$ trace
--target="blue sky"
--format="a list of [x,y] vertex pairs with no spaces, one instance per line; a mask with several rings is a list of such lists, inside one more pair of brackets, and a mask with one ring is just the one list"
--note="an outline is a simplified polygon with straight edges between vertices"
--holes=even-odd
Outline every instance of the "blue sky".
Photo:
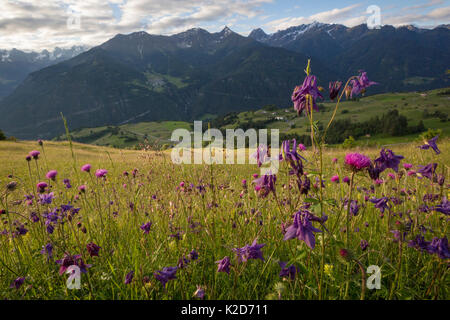
[[340,23],[350,27],[367,22],[368,16],[366,10],[369,5],[377,5],[380,9],[381,23],[397,26],[411,24],[427,28],[450,23],[450,0],[421,0],[411,1],[405,0],[389,1],[385,0],[355,1],[344,0],[340,1],[320,0],[313,1],[295,0],[79,0],[47,0],[39,2],[35,0],[1,0],[0,21],[0,49],[12,48],[40,50],[77,45],[97,45],[120,33],[125,34],[137,31],[144,31],[154,34],[172,34],[184,31],[190,28],[200,27],[212,32],[218,32],[226,25],[236,32],[246,35],[253,29],[260,27],[269,34],[292,26],[317,21],[325,23]]

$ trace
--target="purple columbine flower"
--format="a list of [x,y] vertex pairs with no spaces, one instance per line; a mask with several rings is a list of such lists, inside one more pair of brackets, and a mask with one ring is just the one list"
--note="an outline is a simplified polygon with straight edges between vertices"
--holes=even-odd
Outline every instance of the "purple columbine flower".
[[353,98],[353,95],[357,95],[361,93],[365,93],[366,89],[370,86],[379,84],[376,82],[370,81],[367,76],[367,72],[361,71],[360,70],[360,75],[356,77],[357,78],[350,81],[352,88],[350,96]]
[[400,161],[405,158],[404,157],[400,155],[395,155],[392,150],[387,149],[387,150],[383,148],[380,152],[380,157],[375,160],[375,163],[378,164],[382,171],[389,168],[393,169],[396,172],[398,172],[398,167],[400,163]]
[[450,258],[450,254],[448,244],[448,240],[446,236],[441,239],[436,237],[432,239],[432,240],[427,249],[427,251],[431,254],[437,254],[440,259],[448,259]]
[[306,210],[301,210],[296,212],[293,220],[293,224],[288,227],[284,236],[284,241],[292,239],[297,238],[301,241],[303,241],[307,244],[310,249],[314,249],[315,245],[315,237],[314,232],[322,232],[322,231],[312,226],[311,220],[312,221],[316,220],[310,212]]
[[43,246],[41,251],[39,252],[42,254],[46,254],[49,260],[50,259],[53,257],[53,245],[50,243],[48,243],[44,246]]
[[251,156],[252,158],[256,158],[258,167],[261,167],[262,165],[263,164],[270,160],[268,149],[267,145],[261,144],[257,147],[257,150]]
[[178,267],[166,267],[161,270],[156,271],[154,274],[155,279],[159,281],[163,286],[165,288],[166,283],[170,280],[176,279],[176,274]]
[[46,194],[40,194],[39,196],[40,200],[39,200],[41,205],[50,204],[52,203],[52,201],[55,197],[53,192]]
[[360,246],[362,251],[364,251],[368,248],[369,244],[367,240],[362,239],[360,242]]
[[217,272],[225,272],[229,275],[231,263],[230,262],[230,258],[227,256],[220,260],[214,262],[218,264],[218,268]]
[[296,273],[298,272],[298,268],[293,265],[286,267],[287,263],[285,262],[279,261],[279,263],[281,270],[279,274],[280,278],[290,278],[291,280],[295,280]]
[[134,272],[133,270],[131,271],[130,272],[126,274],[125,278],[124,283],[125,284],[127,285],[131,283],[134,277]]
[[241,248],[234,248],[233,250],[236,254],[238,256],[238,260],[241,262],[245,262],[249,260],[250,259],[259,259],[263,261],[264,261],[263,254],[260,250],[266,245],[264,244],[257,244],[257,239],[255,239],[251,245],[247,245]]
[[389,199],[388,197],[383,197],[379,199],[375,198],[370,199],[371,202],[375,204],[375,208],[379,209],[381,213],[384,213],[385,209],[389,209],[388,203]]
[[438,147],[436,143],[439,137],[439,135],[436,136],[426,142],[424,145],[418,147],[421,149],[426,150],[430,148],[431,147],[434,151],[436,154],[440,154],[441,152]]
[[189,258],[192,260],[197,260],[198,258],[198,252],[193,249],[189,254]]
[[109,172],[105,169],[98,169],[95,174],[97,178],[103,178],[107,176],[105,175]]
[[423,176],[428,178],[428,179],[432,180],[436,170],[438,164],[436,163],[431,163],[425,166],[420,166],[421,168],[416,172],[419,173]]
[[17,278],[11,283],[10,288],[15,288],[17,290],[22,286],[25,281],[25,277],[19,277]]
[[338,81],[334,81],[336,82],[330,82],[329,85],[329,96],[331,100],[334,100],[338,95],[340,91],[342,86],[342,82]]
[[90,164],[86,164],[81,167],[81,171],[89,173],[91,169],[91,165]]
[[450,215],[450,203],[447,199],[446,197],[443,197],[441,204],[438,205],[434,207],[434,211],[440,212],[446,215]]
[[[352,216],[357,216],[358,213],[360,208],[360,205],[358,205],[358,201],[356,200],[351,200],[350,205],[350,214],[354,215]],[[345,205],[343,206],[347,209],[348,204],[348,200],[345,200]]]
[[101,247],[92,242],[86,245],[87,249],[88,252],[91,257],[96,256],[98,256],[99,252],[99,251],[101,248]]
[[55,180],[58,173],[56,170],[52,170],[50,171],[46,174],[46,178],[50,180],[54,180],[53,181]]
[[200,299],[204,299],[205,294],[205,290],[202,287],[197,285],[197,289],[194,293],[194,296]]
[[311,102],[307,101],[307,97],[312,98],[312,105],[314,110],[319,111],[316,102],[318,98],[324,99],[320,92],[317,86],[317,78],[313,75],[308,75],[304,80],[302,86],[298,86],[295,88],[291,98],[294,104],[294,108],[297,112],[299,116],[304,110],[308,113],[310,112],[310,107],[309,103]]
[[299,190],[300,194],[302,194],[307,195],[311,187],[311,183],[309,178],[305,176],[304,179],[300,178],[297,179],[297,183]]
[[144,231],[144,234],[148,234],[152,225],[152,222],[148,222],[143,224],[139,227]]
[[345,163],[352,171],[356,172],[368,167],[371,165],[371,160],[367,157],[364,155],[357,153],[350,153],[345,156]]
[[275,193],[275,189],[276,175],[272,175],[270,172],[254,180],[253,182],[255,185],[255,189],[263,199],[264,198],[271,192]]
[[286,140],[282,142],[282,152],[280,155],[279,160],[283,160],[292,163],[290,162],[295,162],[303,160],[305,160],[305,158],[304,158],[298,154],[297,149],[297,143],[296,139],[292,139],[292,150],[291,147],[291,140]]

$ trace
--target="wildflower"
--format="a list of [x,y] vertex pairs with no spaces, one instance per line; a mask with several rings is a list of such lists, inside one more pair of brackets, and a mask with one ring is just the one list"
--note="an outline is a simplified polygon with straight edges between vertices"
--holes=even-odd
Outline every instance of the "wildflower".
[[443,197],[441,204],[438,205],[434,207],[434,211],[440,212],[446,215],[450,215],[450,204],[446,197]]
[[347,249],[343,248],[342,247],[339,251],[339,254],[342,258],[347,259],[350,257],[350,253]]
[[427,251],[431,254],[437,254],[440,259],[448,259],[450,258],[450,254],[448,246],[448,241],[446,236],[441,239],[436,237],[432,239],[432,240],[427,249]]
[[197,260],[198,258],[198,252],[197,252],[193,249],[189,254],[189,258],[192,260]]
[[48,184],[44,182],[39,182],[37,185],[37,191],[40,193],[44,193],[46,188],[48,187]]
[[247,180],[243,179],[242,182],[242,186],[245,188],[247,185]]
[[64,179],[63,182],[65,185],[67,189],[73,188],[72,187],[69,179]]
[[368,167],[372,164],[369,158],[364,155],[357,153],[350,153],[345,156],[345,163],[352,171],[356,172]]
[[350,184],[350,178],[347,176],[346,176],[341,180],[345,183]]
[[10,288],[15,288],[17,290],[22,286],[25,280],[25,277],[19,277],[17,278],[11,283]]
[[43,146],[43,140],[40,139],[37,141],[39,146]]
[[301,143],[298,145],[298,149],[301,151],[305,151],[306,149],[306,147],[302,144]]
[[273,175],[269,173],[261,177],[254,180],[253,182],[255,185],[255,190],[260,193],[258,194],[263,198],[267,196],[270,192],[274,192],[275,194],[275,189],[276,175]]
[[331,177],[331,182],[338,183],[339,183],[339,179],[340,180],[338,175],[333,175],[335,176]]
[[381,213],[384,213],[385,209],[389,209],[388,203],[389,199],[390,198],[384,197],[383,197],[379,199],[375,198],[370,199],[371,202],[375,204],[375,208],[379,209]]
[[79,186],[78,190],[83,193],[87,192],[86,191],[86,185],[82,185],[80,186]]
[[361,93],[365,93],[366,89],[370,86],[379,84],[377,82],[369,81],[368,76],[367,78],[367,73],[363,71],[360,71],[360,75],[356,77],[357,78],[350,81],[352,88],[350,95],[351,98],[353,98],[353,95],[357,95]]
[[333,158],[332,161],[334,164],[338,162],[338,159],[337,158]]
[[420,249],[422,251],[426,251],[428,248],[431,242],[425,241],[424,236],[419,234],[413,239],[408,242],[408,246],[416,249]]
[[313,250],[315,246],[315,239],[314,232],[322,232],[322,231],[312,226],[312,222],[313,218],[312,214],[305,210],[301,210],[296,212],[293,220],[293,224],[287,228],[286,233],[283,240],[289,240],[297,237],[301,242],[302,240]]
[[279,274],[280,278],[290,278],[291,280],[295,280],[296,273],[298,272],[298,269],[293,265],[286,267],[286,262],[279,261],[279,263],[281,270]]
[[28,154],[25,158],[25,159],[27,162],[31,161],[32,157],[29,155]]
[[388,177],[392,179],[395,179],[395,175],[392,173],[388,173]]
[[329,96],[331,100],[333,100],[338,96],[339,92],[342,87],[342,82],[338,81],[334,81],[336,82],[330,82],[329,85]]
[[282,152],[280,155],[280,160],[284,160],[290,163],[294,162],[301,161],[301,159],[305,160],[304,158],[297,153],[297,144],[296,139],[292,139],[292,149],[291,148],[291,141],[287,140],[283,141],[282,146]]
[[412,168],[414,166],[412,164],[408,163],[404,163],[403,166],[406,170],[408,170]]
[[[358,214],[360,207],[357,200],[351,200],[350,205],[350,214],[353,214],[351,215],[356,216]],[[347,209],[348,204],[348,200],[345,200],[345,206],[343,206]]]
[[69,266],[75,265],[79,267],[82,273],[86,273],[88,268],[92,267],[88,263],[88,265],[84,264],[83,259],[82,261],[81,255],[73,255],[73,256],[66,253],[63,258],[63,259],[55,261],[56,263],[60,265],[59,274],[61,275],[65,273]]
[[367,241],[363,239],[360,242],[360,246],[362,251],[365,251],[369,245],[368,241]]
[[225,272],[229,275],[231,263],[230,262],[230,258],[227,256],[221,260],[214,262],[218,264],[218,268],[217,272]]
[[255,239],[252,244],[253,245],[247,245],[241,248],[234,248],[233,251],[237,254],[239,261],[244,262],[248,261],[250,259],[259,259],[264,261],[263,254],[260,250],[261,248],[265,246],[265,244],[257,244],[257,239]]
[[431,163],[425,166],[419,166],[422,168],[417,171],[423,176],[426,177],[431,180],[432,180],[436,170],[438,164],[436,163]]
[[377,179],[373,182],[377,185],[380,185],[384,183],[384,180],[382,179]]
[[294,103],[294,108],[297,112],[299,116],[304,109],[308,114],[310,107],[309,103],[311,103],[314,110],[319,111],[316,102],[317,98],[323,98],[317,86],[317,81],[316,77],[312,75],[308,75],[304,80],[302,87],[298,86],[295,88],[291,98]]
[[178,268],[176,267],[166,267],[161,270],[156,271],[154,274],[155,279],[161,282],[164,288],[166,284],[169,280],[177,279],[176,278],[176,272]]
[[380,157],[375,160],[375,163],[379,164],[379,168],[380,167],[382,171],[389,168],[393,169],[396,172],[398,172],[398,167],[400,163],[400,162],[404,157],[400,155],[395,155],[392,151],[392,150],[387,149],[387,150],[383,148],[380,152]]
[[134,277],[134,272],[133,270],[131,271],[125,276],[125,280],[124,282],[126,285],[131,283]]
[[46,175],[47,179],[55,181],[53,180],[55,180],[58,173],[56,170],[53,170],[49,171]]
[[29,153],[29,157],[30,155],[33,159],[37,160],[40,154],[40,152],[35,150],[34,150],[30,152]]
[[91,257],[96,256],[98,256],[99,251],[101,248],[101,247],[92,242],[86,245],[87,249],[88,252]]
[[205,293],[205,291],[201,286],[197,285],[197,290],[195,291],[193,296],[196,297],[200,299],[204,299]]
[[143,224],[139,227],[144,231],[144,234],[148,234],[152,225],[152,222],[148,222]]
[[53,255],[53,245],[50,243],[48,243],[44,246],[43,246],[41,251],[39,252],[42,254],[46,254],[49,260],[50,259],[51,259]]
[[97,178],[104,178],[108,172],[106,169],[98,169],[95,174]]
[[52,201],[55,197],[53,192],[46,194],[40,194],[39,196],[41,205],[50,204],[52,203]]
[[17,185],[17,182],[13,181],[10,182],[6,185],[6,189],[11,192],[12,192],[16,189]]
[[297,184],[301,195],[302,194],[307,195],[311,187],[311,183],[309,178],[305,176],[303,181],[300,177],[297,181]]
[[418,147],[421,149],[426,150],[430,148],[431,147],[434,151],[436,154],[440,154],[441,152],[438,148],[437,144],[436,143],[439,137],[439,135],[436,136],[426,142],[424,145]]
[[90,164],[86,164],[81,167],[81,171],[89,173],[91,169],[91,165]]
[[332,275],[333,269],[333,265],[329,264],[325,264],[324,267],[324,272],[327,276],[331,277]]
[[258,167],[261,167],[262,165],[263,164],[270,160],[268,149],[268,148],[266,145],[262,144],[258,146],[255,152],[251,156],[252,158],[256,158]]

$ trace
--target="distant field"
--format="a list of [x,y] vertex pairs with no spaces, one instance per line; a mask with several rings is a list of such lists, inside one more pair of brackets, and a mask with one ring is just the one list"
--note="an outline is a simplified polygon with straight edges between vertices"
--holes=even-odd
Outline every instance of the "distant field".
[[[421,119],[426,128],[441,129],[444,136],[448,136],[450,132],[449,118],[445,121],[433,115],[437,112],[447,114],[450,118],[450,88],[445,88],[422,93],[417,92],[381,94],[361,98],[357,101],[342,101],[336,116],[336,120],[350,119],[354,122],[360,122],[365,121],[394,109],[398,110],[400,114],[406,116],[408,120],[408,125],[417,125]],[[172,131],[177,128],[192,129],[192,123],[175,121],[162,121],[160,122],[147,122],[95,128],[87,128],[73,131],[72,136],[75,141],[103,146],[109,146],[119,148],[131,148],[142,143],[147,139],[149,143],[161,146],[165,144],[170,145],[170,139]],[[281,134],[293,134],[304,135],[308,134],[309,123],[307,118],[297,116],[292,106],[272,111],[261,110],[238,113],[238,120],[218,129],[235,128],[242,128],[242,124],[251,121],[266,121],[269,129],[279,129]],[[397,137],[378,135],[361,138],[356,142],[360,145],[380,145],[406,142],[415,140],[418,134]],[[325,125],[334,111],[335,103],[326,102],[319,104],[321,111],[314,113],[314,119]],[[428,116],[424,118],[424,111],[428,112]]]

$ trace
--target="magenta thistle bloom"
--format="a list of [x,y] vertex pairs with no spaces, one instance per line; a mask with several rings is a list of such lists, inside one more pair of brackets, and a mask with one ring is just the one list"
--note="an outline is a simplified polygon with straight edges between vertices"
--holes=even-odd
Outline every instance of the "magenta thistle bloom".
[[170,280],[176,279],[176,274],[178,267],[166,267],[161,270],[156,271],[154,274],[155,279],[158,280],[165,288],[166,283]]
[[430,148],[432,148],[436,154],[440,154],[441,152],[438,147],[436,143],[439,137],[439,135],[436,136],[426,142],[424,145],[418,147],[421,149],[426,150]]
[[311,213],[305,210],[301,210],[295,213],[292,225],[288,227],[284,236],[285,241],[292,239],[297,238],[301,241],[304,241],[310,249],[314,249],[315,245],[315,239],[314,232],[322,232],[322,231],[312,226],[312,222],[314,218]]
[[104,178],[108,172],[106,169],[98,169],[95,174],[97,178]]
[[335,176],[331,177],[331,182],[338,183],[339,183],[340,180],[338,175],[333,175]]
[[29,152],[29,157],[30,155],[33,159],[37,160],[40,154],[40,152],[36,150],[32,150],[34,151]]
[[403,166],[406,170],[408,170],[412,168],[414,166],[412,164],[408,163],[404,163]]
[[53,170],[49,171],[46,175],[47,179],[55,181],[53,180],[55,180],[58,173],[56,170]]
[[398,172],[398,167],[400,163],[400,161],[405,158],[404,157],[400,155],[395,155],[392,151],[392,150],[387,149],[387,150],[383,148],[380,152],[380,157],[375,160],[375,163],[381,168],[381,172],[389,168],[393,169],[396,172]]
[[359,171],[370,166],[371,164],[371,160],[367,157],[364,155],[357,153],[350,153],[345,156],[345,163],[353,172]]
[[357,95],[361,93],[365,93],[366,89],[370,86],[379,84],[377,82],[369,81],[368,76],[367,78],[367,73],[363,71],[360,71],[360,75],[356,77],[357,78],[350,81],[352,88],[350,96],[353,98],[353,95]]
[[313,110],[319,111],[316,102],[317,98],[323,98],[317,86],[317,80],[315,76],[311,75],[305,78],[302,86],[298,86],[295,88],[291,98],[294,103],[294,108],[297,112],[299,116],[304,110],[308,113],[310,112],[310,105],[306,105],[312,102],[307,101],[307,97],[311,97],[309,98],[312,99]]
[[91,169],[91,165],[90,164],[86,164],[81,167],[81,171],[89,173]]
[[82,185],[78,187],[78,190],[83,193],[87,192],[86,191],[86,185]]
[[152,222],[148,222],[143,224],[139,227],[144,231],[144,234],[148,234],[152,225]]
[[242,262],[246,262],[250,259],[259,259],[264,261],[263,254],[260,250],[261,248],[265,246],[265,244],[257,244],[257,239],[255,239],[252,244],[253,245],[247,245],[241,248],[234,248],[233,250],[236,254],[238,256],[238,260]]
[[101,248],[101,247],[92,242],[86,245],[87,249],[88,252],[91,257],[96,256],[98,256],[99,252],[99,251]]
[[17,278],[11,283],[10,288],[15,288],[17,290],[22,286],[25,281],[25,277],[19,277]]
[[39,182],[37,185],[37,191],[40,193],[44,193],[46,189],[48,186],[49,185],[45,182]]
[[301,151],[305,151],[306,149],[306,148],[303,144],[299,144],[298,147],[299,150]]
[[216,261],[217,265],[218,263],[218,268],[217,272],[225,272],[229,275],[231,263],[230,262],[230,258],[227,256],[222,259],[223,260]]
[[350,184],[350,178],[347,176],[346,176],[341,180],[345,183]]
[[342,87],[342,82],[338,81],[334,81],[336,82],[330,82],[329,85],[329,96],[331,100],[334,100],[338,95]]

